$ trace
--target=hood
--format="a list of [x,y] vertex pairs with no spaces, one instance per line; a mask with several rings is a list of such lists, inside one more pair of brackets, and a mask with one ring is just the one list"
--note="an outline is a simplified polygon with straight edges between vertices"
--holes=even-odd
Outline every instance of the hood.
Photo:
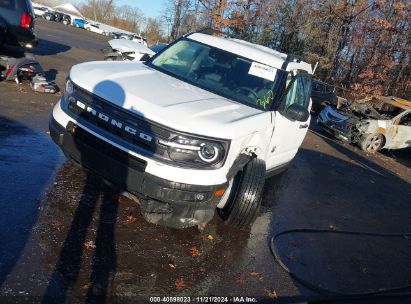
[[123,53],[126,52],[133,52],[147,54],[151,56],[155,54],[153,51],[143,44],[135,41],[122,39],[113,39],[108,42],[112,49],[117,50]]
[[118,106],[131,111],[140,116],[176,130],[194,134],[226,139],[232,139],[247,135],[267,126],[270,122],[271,117],[269,112],[264,112],[238,103],[184,82],[137,62],[91,62],[73,66],[70,75],[71,80],[77,85],[90,92]]

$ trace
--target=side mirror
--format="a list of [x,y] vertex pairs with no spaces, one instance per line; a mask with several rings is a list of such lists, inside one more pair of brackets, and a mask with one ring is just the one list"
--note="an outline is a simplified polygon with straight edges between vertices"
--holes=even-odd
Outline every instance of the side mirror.
[[303,106],[302,106],[298,104],[293,104],[288,107],[288,109],[284,112],[284,116],[288,118],[289,119],[298,121],[303,122],[307,121],[310,115],[309,111]]

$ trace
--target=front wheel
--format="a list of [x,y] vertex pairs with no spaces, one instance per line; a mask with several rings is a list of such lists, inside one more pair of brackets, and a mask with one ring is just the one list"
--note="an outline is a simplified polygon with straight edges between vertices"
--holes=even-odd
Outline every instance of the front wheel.
[[361,136],[359,143],[360,148],[364,151],[372,153],[378,152],[383,146],[384,142],[384,138],[382,134],[376,133],[372,133],[374,134],[365,134]]
[[248,229],[254,221],[259,212],[265,180],[266,167],[264,161],[260,159],[255,158],[246,165],[242,171],[238,173],[236,177],[231,181],[226,194],[229,197],[226,197],[227,201],[219,210],[220,215],[226,224],[242,229]]

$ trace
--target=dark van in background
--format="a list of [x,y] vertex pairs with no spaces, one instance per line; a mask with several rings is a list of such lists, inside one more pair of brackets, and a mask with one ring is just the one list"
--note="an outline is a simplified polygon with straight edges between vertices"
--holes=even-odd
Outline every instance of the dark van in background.
[[36,35],[34,33],[34,21],[35,15],[32,6],[31,0],[0,0],[0,45],[7,44],[19,45],[30,48],[37,46],[38,42]]
[[313,80],[312,83],[311,100],[312,98],[312,110],[317,113],[318,113],[324,108],[324,104],[336,105],[337,103],[337,97],[335,94],[335,90],[334,86],[318,80]]

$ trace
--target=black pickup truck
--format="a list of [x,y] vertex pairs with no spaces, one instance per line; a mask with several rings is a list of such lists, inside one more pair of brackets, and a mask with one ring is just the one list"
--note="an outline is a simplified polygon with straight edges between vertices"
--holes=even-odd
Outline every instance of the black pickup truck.
[[0,0],[0,46],[3,44],[15,44],[30,48],[37,46],[38,42],[36,35],[34,33],[34,21],[35,15],[32,6],[31,0]]

